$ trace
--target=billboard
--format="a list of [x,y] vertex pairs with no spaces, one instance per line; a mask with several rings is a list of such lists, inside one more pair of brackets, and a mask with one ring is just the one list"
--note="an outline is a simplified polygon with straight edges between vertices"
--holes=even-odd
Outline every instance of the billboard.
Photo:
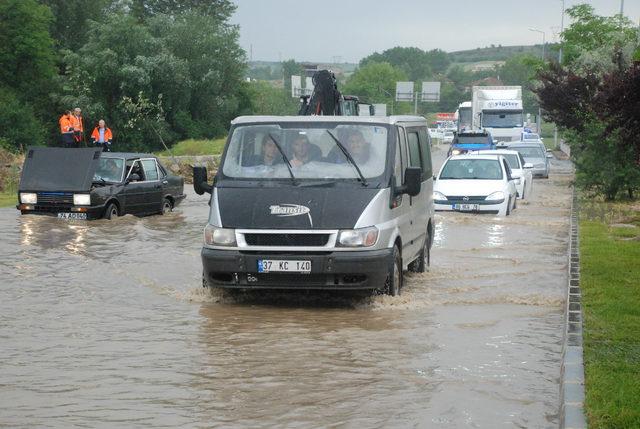
[[414,82],[396,82],[396,90],[395,101],[414,101]]
[[422,82],[421,101],[426,102],[440,102],[440,94],[441,82]]

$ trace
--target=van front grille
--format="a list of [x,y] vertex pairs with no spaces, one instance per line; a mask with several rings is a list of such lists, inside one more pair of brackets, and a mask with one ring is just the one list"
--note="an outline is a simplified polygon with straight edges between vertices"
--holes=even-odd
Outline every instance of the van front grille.
[[251,246],[316,246],[326,246],[329,239],[329,234],[316,234],[294,233],[285,234],[283,233],[268,234],[262,233],[245,233],[244,235],[246,243]]

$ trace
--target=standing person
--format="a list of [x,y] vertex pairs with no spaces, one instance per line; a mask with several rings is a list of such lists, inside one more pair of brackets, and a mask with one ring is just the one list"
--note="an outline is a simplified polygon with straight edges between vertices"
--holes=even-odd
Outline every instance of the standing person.
[[74,143],[73,132],[73,128],[70,110],[66,110],[64,114],[60,117],[59,122],[61,137],[62,146],[68,148],[73,147]]
[[83,119],[81,115],[81,108],[76,107],[73,112],[72,119],[71,117],[73,128],[74,128],[74,132],[73,136],[76,147],[80,147],[84,137],[83,132],[84,132],[83,125]]
[[102,147],[103,151],[110,151],[110,147],[112,142],[113,137],[110,128],[106,127],[105,121],[102,119],[100,119],[97,127],[95,127],[91,135],[91,140],[92,144],[96,144],[98,147]]

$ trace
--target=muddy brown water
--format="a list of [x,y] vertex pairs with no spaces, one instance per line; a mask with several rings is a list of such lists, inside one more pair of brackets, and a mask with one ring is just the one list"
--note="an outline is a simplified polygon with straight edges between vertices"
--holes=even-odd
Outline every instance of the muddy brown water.
[[[201,234],[208,212],[207,200],[192,193],[174,214],[144,218],[124,217],[115,221],[71,222],[47,217],[21,216],[12,208],[0,209],[0,427],[470,427],[557,427],[559,394],[571,174],[569,165],[555,160],[550,180],[535,180],[533,196],[507,218],[450,213],[438,214],[431,272],[409,275],[401,297],[269,292],[231,296],[204,291],[200,285]],[[437,152],[438,165],[444,155]]]

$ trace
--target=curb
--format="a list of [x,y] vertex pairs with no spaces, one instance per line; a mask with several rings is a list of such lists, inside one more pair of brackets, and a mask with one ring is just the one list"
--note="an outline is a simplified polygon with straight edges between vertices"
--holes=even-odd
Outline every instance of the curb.
[[560,380],[560,421],[559,428],[564,429],[587,429],[587,423],[584,411],[584,403],[585,395],[584,386],[583,333],[581,303],[580,274],[579,238],[578,221],[578,203],[576,193],[574,188],[571,208],[570,227],[568,284],[565,316],[566,318]]

